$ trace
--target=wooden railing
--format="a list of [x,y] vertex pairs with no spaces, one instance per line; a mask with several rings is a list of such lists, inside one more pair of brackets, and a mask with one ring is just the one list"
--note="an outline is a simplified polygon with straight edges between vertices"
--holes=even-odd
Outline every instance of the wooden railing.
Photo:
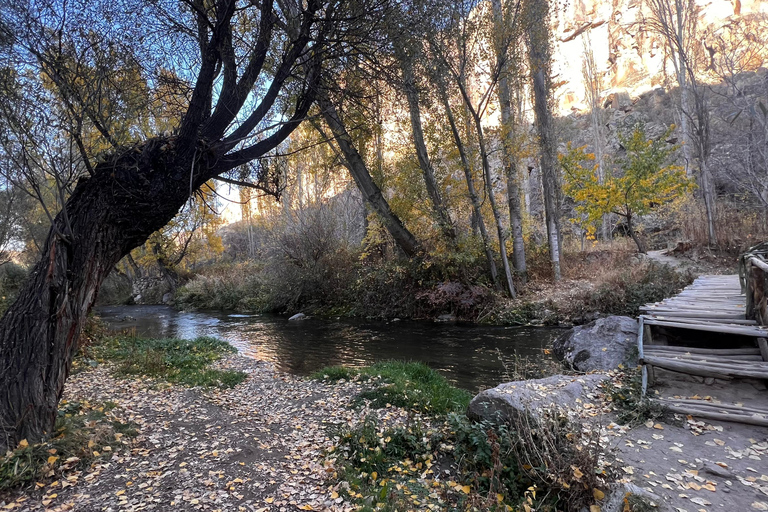
[[739,274],[742,290],[746,297],[746,318],[757,321],[759,325],[768,325],[768,242],[764,242],[751,248],[740,257],[739,266]]
[[[742,290],[746,296],[746,318],[757,321],[759,325],[768,326],[768,242],[764,242],[751,248],[740,257],[739,266],[739,273]],[[768,338],[756,338],[764,361],[768,361]]]

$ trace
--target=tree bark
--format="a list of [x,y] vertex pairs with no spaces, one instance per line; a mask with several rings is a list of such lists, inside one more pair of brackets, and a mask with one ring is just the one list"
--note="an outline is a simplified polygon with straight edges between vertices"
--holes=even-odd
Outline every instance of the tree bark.
[[[56,217],[42,252],[42,257],[32,270],[16,301],[0,320],[0,352],[2,359],[0,370],[0,449],[14,448],[21,439],[38,440],[51,433],[57,416],[57,407],[76,349],[82,325],[95,301],[99,287],[118,261],[173,218],[189,197],[191,160],[168,150],[169,140],[153,139],[143,145],[125,148],[110,161],[97,166],[93,177],[81,180],[63,209]],[[191,186],[195,189],[206,181],[195,172]]]
[[551,52],[548,22],[549,2],[545,0],[529,0],[527,4],[528,12],[526,23],[530,69],[533,92],[534,114],[538,133],[540,156],[540,164],[544,193],[545,214],[551,264],[555,281],[559,281],[561,277],[560,258],[561,254],[560,239],[560,186],[557,169],[556,142],[553,127],[553,116],[550,103],[551,82],[550,71]]
[[318,101],[322,114],[343,154],[348,169],[363,196],[373,210],[380,218],[400,249],[410,258],[415,256],[420,250],[419,244],[414,236],[404,225],[398,216],[391,209],[381,190],[372,178],[362,157],[357,150],[335,106],[325,93],[320,93]]
[[630,214],[626,216],[627,222],[627,228],[640,253],[645,254],[648,252],[644,244],[635,231],[632,221],[633,216],[634,215]]
[[501,0],[493,0],[492,5],[494,13],[494,29],[496,33],[496,52],[497,64],[500,68],[500,73],[498,87],[498,96],[501,109],[502,131],[502,159],[507,185],[507,191],[510,225],[513,243],[513,261],[516,272],[525,283],[527,279],[527,274],[525,250],[518,178],[517,160],[513,147],[513,136],[515,132],[515,119],[513,111],[509,81],[510,72],[508,62],[509,57],[506,45],[502,44],[505,28]]

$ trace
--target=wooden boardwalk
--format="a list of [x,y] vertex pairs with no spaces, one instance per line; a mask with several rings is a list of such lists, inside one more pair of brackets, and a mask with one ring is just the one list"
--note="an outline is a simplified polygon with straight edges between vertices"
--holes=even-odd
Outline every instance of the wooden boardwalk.
[[[643,371],[643,394],[654,378],[654,368],[701,377],[711,383],[715,380],[751,379],[768,380],[768,328],[755,319],[747,318],[747,299],[738,275],[706,275],[698,278],[678,295],[643,307],[644,314],[639,317],[638,349]],[[667,399],[662,402],[673,411],[709,419],[726,420],[768,426],[768,409],[701,400],[679,399]],[[700,346],[677,346],[666,344],[654,344],[653,326],[667,330],[674,329],[682,330],[693,343],[686,343]],[[709,336],[708,343],[696,344],[695,340]],[[711,335],[705,335],[701,332],[716,333],[714,344]]]

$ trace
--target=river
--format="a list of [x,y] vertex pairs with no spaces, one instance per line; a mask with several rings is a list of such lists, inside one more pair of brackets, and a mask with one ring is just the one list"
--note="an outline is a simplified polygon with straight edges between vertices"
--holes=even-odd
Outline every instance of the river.
[[313,319],[290,322],[283,316],[260,314],[248,315],[214,311],[182,312],[166,306],[112,306],[99,308],[97,312],[112,330],[133,332],[138,336],[192,338],[200,336],[213,336],[227,341],[245,355],[274,363],[279,370],[298,375],[307,375],[325,366],[340,365],[357,367],[389,359],[420,361],[439,371],[455,385],[472,391],[495,386],[504,380],[504,366],[501,359],[508,361],[516,354],[534,361],[547,356],[544,351],[562,330],[553,328],[485,326],[408,321],[395,322]]

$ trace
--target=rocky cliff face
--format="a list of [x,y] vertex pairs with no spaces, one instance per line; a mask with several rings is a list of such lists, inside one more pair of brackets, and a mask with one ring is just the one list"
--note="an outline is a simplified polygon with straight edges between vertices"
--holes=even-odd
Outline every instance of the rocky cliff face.
[[[557,91],[559,114],[564,115],[574,112],[583,112],[589,109],[583,73],[584,56],[591,50],[595,63],[596,73],[602,84],[600,94],[603,102],[629,97],[634,98],[656,87],[675,85],[674,75],[671,65],[665,60],[665,44],[643,21],[651,15],[645,0],[566,0],[558,5],[553,21],[555,38],[553,71],[556,83],[561,84]],[[762,16],[768,15],[768,0],[696,0],[699,16],[697,26],[702,43],[737,25],[747,24]],[[752,69],[762,66],[765,55],[761,54],[751,63]]]

